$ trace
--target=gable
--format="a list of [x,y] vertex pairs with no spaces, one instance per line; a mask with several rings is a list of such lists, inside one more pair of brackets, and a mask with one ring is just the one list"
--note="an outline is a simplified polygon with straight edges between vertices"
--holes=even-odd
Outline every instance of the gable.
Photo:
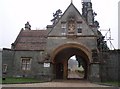
[[[72,19],[74,19],[73,24],[74,22],[75,27],[74,25],[75,30],[74,28],[75,32],[74,30],[74,35],[78,35],[77,33],[78,31],[77,27],[78,28],[77,26],[79,25],[80,29],[81,27],[82,33],[80,34],[78,34],[83,36],[90,35],[95,35],[95,34],[84,19],[80,13],[72,3],[71,3],[64,13],[63,14],[59,20],[54,26],[48,36],[61,36],[65,35],[66,34],[67,36],[69,32],[69,22],[70,24],[72,21]],[[66,25],[65,30],[66,28],[65,33],[65,34],[64,35],[63,32],[64,30],[62,28],[62,23],[64,25],[65,24]],[[71,22],[69,21],[70,19],[71,21]]]

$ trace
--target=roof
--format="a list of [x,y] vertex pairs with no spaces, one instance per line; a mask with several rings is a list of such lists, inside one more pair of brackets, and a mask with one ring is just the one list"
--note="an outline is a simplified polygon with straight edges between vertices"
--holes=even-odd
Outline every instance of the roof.
[[64,12],[60,18],[60,19],[57,19],[59,20],[55,23],[56,24],[52,26],[56,26],[56,25],[60,20],[68,10],[72,5],[75,9],[83,19],[84,21],[85,19],[78,10],[74,5],[72,2],[70,4]]
[[13,44],[13,49],[16,50],[44,50],[46,46],[46,41],[47,31],[45,30],[21,30],[17,38]]
[[[49,38],[51,36],[64,36],[59,33],[62,33],[61,29],[60,31],[61,27],[58,25],[61,25],[61,22],[63,21],[67,22],[65,21],[68,21],[69,17],[74,17],[76,21],[82,21],[83,22],[82,25],[83,29],[82,27],[83,30],[82,33],[83,34],[78,36],[92,36],[96,37],[96,32],[92,29],[94,28],[91,28],[85,19],[74,5],[72,2],[71,2],[67,9],[65,10],[63,14],[53,26],[53,29],[52,27],[48,34]],[[67,28],[68,30],[68,25]],[[76,35],[75,33],[74,35]]]

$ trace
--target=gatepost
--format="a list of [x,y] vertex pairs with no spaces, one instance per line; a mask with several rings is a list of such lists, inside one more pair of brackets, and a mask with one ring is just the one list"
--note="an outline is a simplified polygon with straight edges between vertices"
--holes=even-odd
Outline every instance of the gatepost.
[[100,78],[100,63],[91,63],[90,66],[90,73],[89,80],[92,82],[100,82],[101,81]]

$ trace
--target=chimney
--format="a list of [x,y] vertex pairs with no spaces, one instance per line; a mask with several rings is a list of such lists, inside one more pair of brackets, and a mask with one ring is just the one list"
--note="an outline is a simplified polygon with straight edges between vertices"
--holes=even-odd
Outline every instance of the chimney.
[[31,30],[31,26],[28,21],[25,25],[25,30]]
[[82,0],[82,7],[83,5],[82,10],[82,15],[88,23],[88,25],[93,26],[94,24],[94,13],[93,12],[91,0]]

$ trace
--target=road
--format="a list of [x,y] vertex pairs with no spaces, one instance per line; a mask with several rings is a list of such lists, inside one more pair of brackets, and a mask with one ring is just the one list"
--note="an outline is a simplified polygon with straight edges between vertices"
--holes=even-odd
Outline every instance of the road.
[[68,76],[68,78],[72,78],[76,79],[74,78],[79,79],[84,77],[85,76],[81,74],[81,76],[79,72],[79,75],[77,72],[73,71],[69,71]]
[[108,86],[102,85],[91,83],[87,81],[83,80],[59,80],[55,81],[42,83],[38,83],[26,84],[5,84],[1,86],[3,87],[110,87]]

